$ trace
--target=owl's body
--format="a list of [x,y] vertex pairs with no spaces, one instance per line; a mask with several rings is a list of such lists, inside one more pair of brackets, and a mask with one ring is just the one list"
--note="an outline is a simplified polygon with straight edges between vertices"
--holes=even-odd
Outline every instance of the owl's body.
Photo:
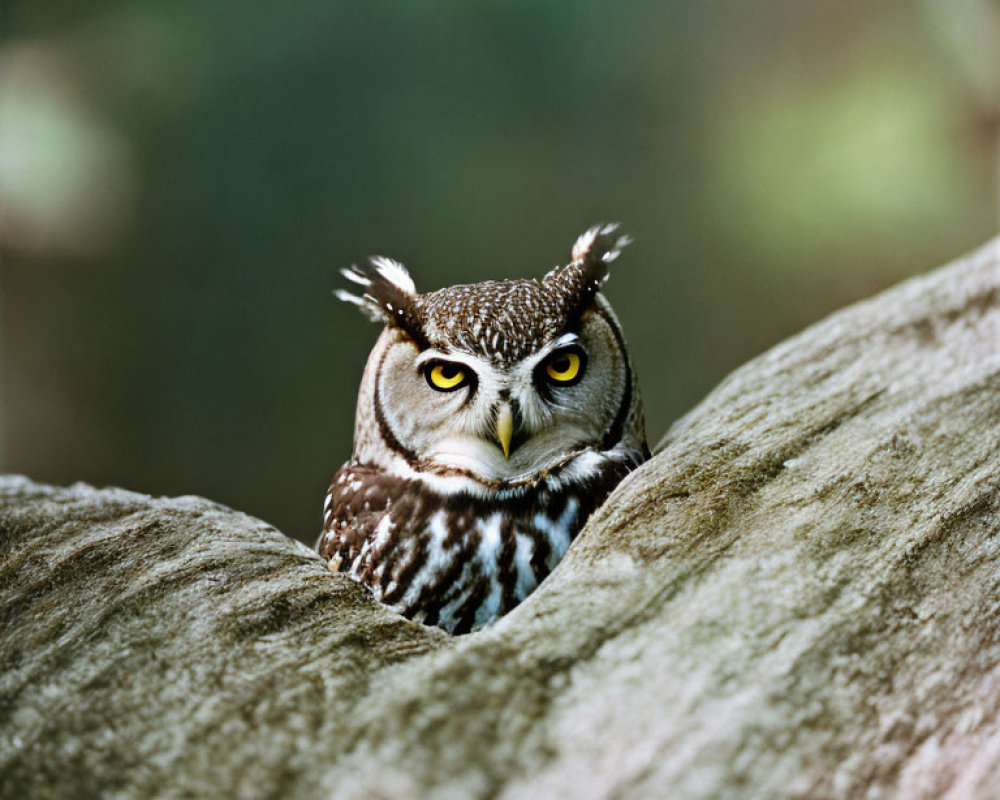
[[571,263],[539,279],[497,281],[418,294],[403,266],[382,258],[345,275],[365,287],[364,297],[338,293],[387,325],[368,360],[359,395],[353,457],[335,476],[326,499],[323,531],[317,546],[332,570],[345,572],[370,588],[379,599],[411,618],[460,634],[486,625],[522,601],[554,567],[592,512],[628,472],[648,458],[637,384],[620,327],[600,288],[624,240],[611,238],[614,226],[589,230],[576,242]]

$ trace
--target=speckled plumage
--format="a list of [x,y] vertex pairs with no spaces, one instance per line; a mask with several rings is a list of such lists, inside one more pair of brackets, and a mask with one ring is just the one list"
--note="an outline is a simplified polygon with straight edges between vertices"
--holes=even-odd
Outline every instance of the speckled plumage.
[[[353,458],[335,475],[324,505],[324,529],[317,546],[332,570],[344,572],[370,588],[379,599],[416,620],[460,634],[487,625],[522,601],[554,567],[584,523],[622,478],[649,456],[635,377],[618,321],[599,290],[626,239],[616,237],[616,226],[599,226],[577,239],[570,263],[536,279],[490,281],[419,294],[403,266],[381,256],[344,274],[366,290],[361,297],[338,291],[338,295],[387,325],[368,362],[359,395]],[[574,353],[579,377],[561,382],[545,375],[548,363],[568,364],[566,353]],[[446,364],[459,383],[440,390],[426,374],[434,364]]]
[[343,571],[370,588],[380,600],[417,621],[440,626],[459,635],[493,622],[527,597],[558,563],[583,523],[633,465],[608,460],[594,475],[565,489],[555,480],[514,496],[485,498],[463,492],[445,501],[418,481],[397,478],[374,468],[348,463],[335,475],[324,505],[326,529],[319,549],[335,571]]
[[481,354],[494,361],[515,361],[534,351],[542,343],[549,340],[566,325],[568,315],[564,299],[561,295],[549,293],[541,281],[533,279],[489,281],[473,285],[460,285],[444,288],[421,297],[417,304],[428,342],[439,347],[452,347]]

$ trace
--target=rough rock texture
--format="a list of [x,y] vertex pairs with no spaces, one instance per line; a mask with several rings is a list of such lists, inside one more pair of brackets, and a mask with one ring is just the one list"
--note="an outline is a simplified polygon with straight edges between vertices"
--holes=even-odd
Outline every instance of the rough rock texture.
[[631,476],[596,515],[559,568],[532,598],[491,630],[456,639],[395,617],[342,576],[328,574],[316,556],[262,523],[198,498],[155,499],[118,490],[53,489],[18,478],[0,480],[0,797],[99,796],[634,798],[656,797],[951,798],[1000,797],[1000,242],[996,241],[969,258],[835,315],[738,370],[669,432],[654,460]]

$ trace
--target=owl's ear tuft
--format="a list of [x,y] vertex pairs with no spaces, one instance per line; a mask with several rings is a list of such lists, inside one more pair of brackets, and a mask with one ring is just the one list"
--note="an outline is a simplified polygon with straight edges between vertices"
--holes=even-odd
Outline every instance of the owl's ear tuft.
[[357,295],[342,289],[333,292],[338,299],[356,305],[370,320],[398,326],[417,336],[423,326],[417,308],[417,293],[415,285],[406,268],[398,262],[382,256],[372,256],[363,265],[354,265],[341,271],[345,278],[362,287],[363,294]]
[[563,293],[572,312],[580,313],[589,306],[594,297],[608,279],[610,265],[620,254],[622,249],[631,243],[631,237],[620,235],[618,222],[593,226],[577,238],[571,252],[571,262],[565,266],[557,267],[544,276],[543,281]]
[[623,248],[632,242],[631,238],[625,235],[619,235],[619,223],[594,225],[576,239],[571,252],[572,264],[577,265],[582,269],[585,282],[603,285],[609,276],[609,265],[618,258]]

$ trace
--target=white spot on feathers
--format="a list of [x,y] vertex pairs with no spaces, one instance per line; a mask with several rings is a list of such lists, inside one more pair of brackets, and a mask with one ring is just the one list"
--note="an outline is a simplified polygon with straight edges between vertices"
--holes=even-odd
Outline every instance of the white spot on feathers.
[[533,520],[534,526],[546,534],[550,542],[551,550],[546,560],[546,566],[552,570],[564,554],[570,543],[571,531],[575,529],[575,522],[580,502],[574,497],[570,497],[562,514],[554,520],[542,513],[536,514]]
[[405,266],[398,262],[383,256],[374,256],[369,259],[381,276],[407,294],[413,295],[417,294],[415,285]]
[[516,586],[515,590],[516,596],[520,599],[527,597],[537,584],[531,564],[531,558],[534,552],[534,540],[529,536],[517,532],[516,537],[515,564],[516,574]]

